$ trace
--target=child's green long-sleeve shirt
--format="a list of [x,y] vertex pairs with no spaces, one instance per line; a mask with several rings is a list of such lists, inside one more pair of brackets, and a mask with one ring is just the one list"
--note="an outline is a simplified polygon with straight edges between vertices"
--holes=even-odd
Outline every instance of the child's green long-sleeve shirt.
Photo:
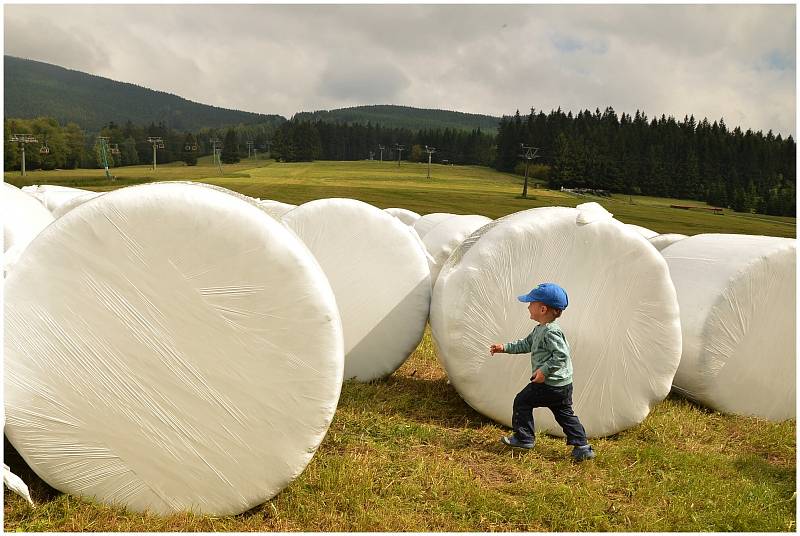
[[573,369],[570,354],[570,348],[560,327],[557,323],[553,323],[537,325],[531,333],[526,337],[517,341],[507,343],[503,345],[505,353],[514,354],[519,354],[531,352],[531,364],[533,373],[538,369],[543,373],[546,384],[553,386],[564,386],[573,382]]

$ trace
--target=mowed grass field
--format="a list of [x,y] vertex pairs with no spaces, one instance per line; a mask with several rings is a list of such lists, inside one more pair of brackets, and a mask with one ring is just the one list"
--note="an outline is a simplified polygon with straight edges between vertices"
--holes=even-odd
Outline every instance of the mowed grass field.
[[[345,382],[334,421],[314,458],[299,478],[271,500],[241,515],[221,518],[188,514],[161,516],[131,512],[57,492],[38,479],[6,442],[4,459],[30,486],[38,508],[30,510],[22,499],[5,490],[4,529],[10,531],[796,531],[796,421],[776,422],[719,414],[672,395],[658,405],[642,424],[611,437],[592,440],[599,457],[589,463],[573,464],[563,439],[541,435],[533,452],[520,453],[509,451],[497,442],[508,430],[474,412],[456,393],[436,359],[436,349],[428,332],[411,358],[388,379],[365,384]],[[352,197],[382,207],[397,206],[417,211],[483,214],[493,218],[527,208],[550,205],[572,206],[589,200],[598,201],[621,220],[664,232],[696,233],[717,232],[795,236],[795,219],[726,213],[722,216],[668,208],[674,200],[622,196],[607,200],[530,188],[531,199],[520,199],[521,179],[478,167],[433,166],[433,179],[425,179],[425,165],[370,162],[285,164],[263,161],[226,166],[223,178],[205,161],[198,167],[162,166],[154,173],[145,167],[115,169],[116,182],[107,183],[101,170],[31,172],[23,183],[18,173],[5,175],[12,184],[65,184],[99,191],[154,180],[201,180],[254,196],[297,204],[317,198]]]
[[205,156],[197,166],[188,167],[180,163],[158,166],[155,172],[147,166],[133,166],[110,170],[118,178],[113,183],[107,180],[102,170],[33,171],[23,178],[18,172],[5,173],[5,181],[18,186],[33,184],[58,184],[98,191],[105,191],[128,185],[156,181],[193,180],[219,185],[250,196],[297,204],[320,198],[341,197],[358,199],[381,208],[402,207],[419,213],[446,212],[458,214],[480,214],[494,219],[521,210],[543,206],[574,206],[589,201],[597,201],[621,221],[646,227],[660,233],[680,233],[689,235],[712,232],[794,237],[796,233],[796,219],[726,211],[722,216],[703,210],[692,211],[670,208],[670,204],[705,206],[702,202],[637,196],[616,195],[611,198],[584,196],[549,190],[531,180],[527,199],[521,198],[523,178],[483,167],[432,165],[432,179],[426,179],[427,164],[386,162],[370,161],[348,162],[277,163],[270,160],[248,161],[223,166],[223,177]]

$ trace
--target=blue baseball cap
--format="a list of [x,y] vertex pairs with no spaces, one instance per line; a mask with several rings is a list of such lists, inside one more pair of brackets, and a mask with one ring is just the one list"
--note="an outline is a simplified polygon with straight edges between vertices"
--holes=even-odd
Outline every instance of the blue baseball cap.
[[543,283],[532,289],[527,295],[518,296],[519,302],[540,302],[551,307],[562,310],[566,309],[568,305],[568,297],[566,291],[558,285],[553,283]]

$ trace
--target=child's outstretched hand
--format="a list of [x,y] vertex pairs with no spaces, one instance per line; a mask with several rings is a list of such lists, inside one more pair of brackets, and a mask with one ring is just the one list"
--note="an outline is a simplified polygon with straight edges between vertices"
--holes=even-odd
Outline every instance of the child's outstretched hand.
[[530,380],[534,383],[543,383],[545,380],[544,376],[541,370],[540,369],[536,369],[536,370]]
[[496,353],[504,353],[504,349],[502,344],[494,344],[490,346],[490,355],[494,355]]

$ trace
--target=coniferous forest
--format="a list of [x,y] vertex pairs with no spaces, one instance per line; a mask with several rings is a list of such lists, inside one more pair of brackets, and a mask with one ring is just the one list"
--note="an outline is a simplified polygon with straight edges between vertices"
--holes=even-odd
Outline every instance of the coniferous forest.
[[611,107],[602,112],[586,110],[574,115],[557,110],[546,114],[532,110],[526,118],[517,114],[502,119],[498,128],[496,170],[513,171],[519,160],[520,143],[540,148],[538,163],[549,165],[548,182],[551,188],[569,187],[603,189],[615,192],[698,200],[743,212],[753,211],[773,215],[795,215],[796,183],[796,145],[793,138],[737,128],[729,130],[722,119],[711,123],[706,119],[697,122],[694,117],[685,117],[680,123],[673,117],[648,118],[638,110],[634,116],[623,113],[619,118]]
[[[108,137],[112,166],[150,164],[154,148],[147,137],[162,137],[164,147],[157,147],[158,163],[181,161],[194,166],[199,156],[210,155],[214,145],[221,150],[222,163],[231,163],[257,153],[282,162],[324,160],[382,160],[428,161],[427,147],[436,148],[430,159],[436,163],[490,166],[502,171],[520,174],[524,171],[521,144],[538,148],[535,177],[545,179],[551,188],[589,188],[621,193],[696,200],[742,212],[795,216],[796,210],[796,145],[793,138],[737,128],[730,130],[722,120],[712,122],[685,117],[681,122],[672,117],[648,118],[643,112],[618,116],[611,107],[602,112],[582,111],[575,115],[558,110],[546,114],[532,109],[529,115],[503,116],[495,132],[449,128],[419,129],[383,127],[379,124],[344,123],[321,119],[312,122],[300,119],[217,128],[203,128],[196,132],[178,131],[159,124],[142,125],[109,123],[98,133],[89,133],[73,122],[62,126],[53,118],[4,120],[4,162],[6,170],[20,169],[19,150],[9,140],[12,132],[33,133],[40,142],[26,151],[26,169],[95,168],[103,165],[97,135]],[[40,145],[49,147],[47,152],[39,152]]]

